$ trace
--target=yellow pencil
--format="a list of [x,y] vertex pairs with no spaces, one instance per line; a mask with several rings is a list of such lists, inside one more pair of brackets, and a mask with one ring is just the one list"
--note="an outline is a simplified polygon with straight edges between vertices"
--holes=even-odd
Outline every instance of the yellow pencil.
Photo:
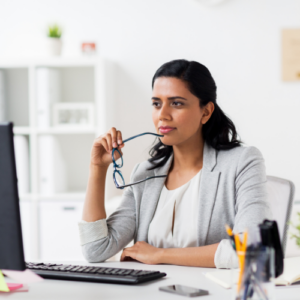
[[243,235],[243,243],[241,243],[238,236],[237,235],[235,236],[236,240],[236,244],[238,241],[238,249],[237,247],[239,261],[240,267],[240,271],[238,283],[238,288],[237,286],[238,294],[241,288],[242,280],[245,264],[245,258],[247,246],[247,242],[248,234],[246,230]]
[[232,229],[226,224],[225,226],[227,234],[230,236],[233,236]]

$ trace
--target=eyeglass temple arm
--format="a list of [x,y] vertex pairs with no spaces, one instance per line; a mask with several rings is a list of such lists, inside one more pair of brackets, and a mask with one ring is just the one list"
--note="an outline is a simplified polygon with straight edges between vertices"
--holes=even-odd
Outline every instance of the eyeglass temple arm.
[[145,179],[132,183],[125,185],[119,186],[116,188],[121,188],[119,189],[126,187],[141,183],[142,182],[143,182],[149,179],[160,178],[167,177],[167,175],[159,175],[157,176],[149,177]]
[[148,134],[153,135],[159,137],[163,137],[163,135],[161,135],[149,132],[144,132],[146,133],[139,134],[135,136],[129,138],[125,140],[123,140],[123,144],[124,143],[140,136],[142,136]]

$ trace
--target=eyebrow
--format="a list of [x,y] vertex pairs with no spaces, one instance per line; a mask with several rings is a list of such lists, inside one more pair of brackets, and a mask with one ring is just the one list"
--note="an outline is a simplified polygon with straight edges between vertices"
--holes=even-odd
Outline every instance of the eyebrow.
[[[168,100],[172,100],[179,99],[187,101],[187,99],[179,96],[174,96],[172,97],[168,97]],[[156,97],[152,97],[152,100],[162,100],[160,98]]]

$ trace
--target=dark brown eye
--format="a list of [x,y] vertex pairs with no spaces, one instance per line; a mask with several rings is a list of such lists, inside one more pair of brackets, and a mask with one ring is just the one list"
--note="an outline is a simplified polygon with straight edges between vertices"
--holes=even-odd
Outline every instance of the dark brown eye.
[[183,104],[183,103],[175,101],[172,103],[176,105],[174,106],[182,106]]

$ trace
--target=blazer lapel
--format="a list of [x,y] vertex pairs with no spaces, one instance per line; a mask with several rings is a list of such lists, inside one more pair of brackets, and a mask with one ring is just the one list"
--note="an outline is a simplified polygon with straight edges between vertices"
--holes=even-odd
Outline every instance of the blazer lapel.
[[[137,238],[138,241],[144,241],[148,242],[148,234],[149,226],[153,218],[157,205],[160,195],[162,189],[165,183],[166,177],[162,178],[157,178],[146,181],[141,201],[140,212],[140,216],[144,216],[139,222],[139,230]],[[165,164],[165,165],[159,168],[153,170],[154,174],[149,176],[167,175],[170,167],[173,160],[173,152]]]
[[204,246],[206,242],[208,232],[210,224],[211,217],[214,206],[216,196],[218,187],[220,172],[218,171],[213,171],[216,164],[216,155],[217,153],[215,149],[209,146],[205,142],[204,146],[203,157],[203,167],[201,177],[199,196],[199,207],[198,230],[198,246]]

